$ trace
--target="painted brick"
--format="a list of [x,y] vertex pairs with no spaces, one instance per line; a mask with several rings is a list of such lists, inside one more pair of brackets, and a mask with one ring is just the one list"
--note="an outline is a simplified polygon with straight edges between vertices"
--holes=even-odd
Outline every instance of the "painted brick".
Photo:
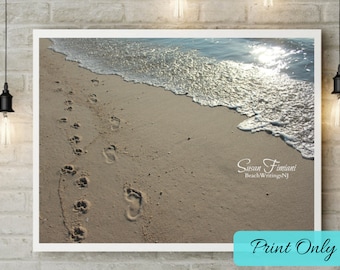
[[[32,144],[28,143],[18,143],[19,140],[22,140],[22,138],[16,138],[12,139],[15,140],[17,142],[15,146],[16,148],[15,152],[16,154],[16,161],[20,164],[32,164],[32,160],[33,154]],[[28,132],[32,133],[32,129],[31,128]],[[31,136],[33,135],[28,135]],[[14,141],[13,144],[15,143]]]
[[[14,48],[12,47],[19,48],[23,48],[30,49],[32,44],[33,35],[32,31],[33,30],[28,27],[19,25],[10,25],[8,28],[7,38],[8,48]],[[5,32],[1,30],[0,35],[0,41],[4,40],[5,36]],[[4,53],[3,46],[1,46],[1,52]]]
[[[48,3],[29,1],[24,1],[26,2],[14,3],[8,2],[8,23],[9,27],[14,24],[32,24],[45,23],[49,23],[50,19],[50,11],[49,13],[50,8]],[[0,10],[4,10],[4,5],[2,5]]]
[[339,212],[340,210],[340,203],[339,205],[340,197],[340,193],[335,191],[333,192],[323,192],[322,210],[326,213],[332,213]]
[[[13,138],[13,142],[14,144],[18,144],[27,143],[27,147],[25,148],[30,148],[25,152],[20,154],[26,162],[31,161],[32,155],[32,147],[31,143],[33,139],[33,132],[32,121],[31,123],[23,122],[19,122],[17,118],[15,122],[15,119],[12,120],[13,125],[15,125],[15,137]],[[28,160],[26,155],[25,157],[24,154],[29,155],[29,159]]]
[[0,260],[0,269],[9,270],[16,270],[20,269],[31,270],[40,270],[39,262],[23,261],[2,262]]
[[[159,253],[153,252],[131,253],[116,252],[114,253],[90,253],[92,252],[84,253],[80,252],[72,253],[63,253],[62,256],[58,253],[37,253],[38,259],[41,261],[49,262],[54,261],[64,262],[67,261],[82,262],[86,263],[93,262],[110,263],[114,264],[126,262],[145,261],[154,261],[161,262],[158,258]],[[177,256],[176,253],[160,253],[163,254],[170,254],[175,260]]]
[[[236,270],[237,268],[237,267],[233,265],[229,262],[223,262],[225,263],[218,262],[220,263],[201,263],[193,264],[191,269],[194,270],[222,270],[229,269],[233,270],[234,269]],[[263,268],[256,268],[259,269],[265,269]],[[243,267],[242,268],[243,270]]]
[[322,44],[324,49],[328,49],[329,48],[334,50],[334,48],[337,48],[339,43],[339,29],[337,24],[332,25],[334,26],[325,26],[320,28],[322,31],[322,38],[323,44]]
[[4,213],[13,212],[23,212],[25,209],[26,199],[25,201],[25,196],[24,192],[16,191],[0,191],[0,212],[6,212]]
[[[33,90],[33,79],[32,74],[26,74],[28,73],[24,74],[24,78],[25,84],[24,91],[29,92],[31,95],[25,98],[31,100],[32,102],[32,92],[35,93]],[[36,76],[38,75],[33,75]],[[30,104],[32,103],[31,101]]]
[[4,238],[0,238],[0,260],[7,260],[20,259],[22,260],[30,258],[32,254],[31,249],[32,251],[32,242],[30,238],[22,238],[6,237],[2,237]]
[[[26,80],[25,76],[21,73],[22,74],[16,73],[9,73],[7,78],[8,86],[9,90],[13,96],[13,107],[15,106],[16,100],[19,98],[17,97],[21,97],[18,93],[22,94],[24,92],[25,86],[25,80]],[[1,88],[2,90],[4,80],[5,82],[4,74],[3,74],[0,76]],[[0,65],[0,71],[2,70]]]
[[3,234],[16,235],[32,235],[32,217],[30,216],[26,216],[20,215],[16,216],[12,215],[2,215],[4,216],[0,216],[0,225],[1,223],[0,230],[0,234],[5,235]]
[[199,21],[200,11],[200,5],[194,2],[195,3],[190,3],[186,2],[186,4],[184,7],[184,14],[182,19],[180,20],[187,22],[194,22]]
[[[199,18],[200,23],[201,22],[246,22],[246,7],[243,1],[218,1],[214,0],[215,1],[204,2],[206,3],[202,4]],[[217,5],[220,8],[216,9]]]
[[[7,165],[15,161],[15,147],[12,145],[5,146],[1,145],[0,146],[1,151],[0,160],[0,166],[3,165]],[[1,202],[1,197],[0,200]]]
[[28,48],[32,45],[33,39],[33,35],[32,30],[30,27],[22,26],[12,26],[10,25],[8,29],[8,47],[10,48],[14,47],[19,48]]
[[109,263],[111,262],[105,263],[87,262],[85,267],[85,262],[60,262],[56,263],[48,262],[41,262],[41,270],[65,270],[63,269],[81,270],[87,269],[96,270],[144,270],[142,269],[149,270],[190,270],[190,264],[173,264],[161,263],[145,261],[141,263],[133,263],[135,262],[127,263]]
[[[11,118],[13,118],[14,123],[16,118],[21,117],[21,119],[25,119],[30,116],[31,120],[33,116],[32,99],[31,95],[32,95],[31,91],[28,93],[17,94],[16,93],[14,89],[13,95],[16,94],[16,95],[13,99],[13,107],[15,111],[15,112]],[[19,120],[15,122],[23,122]]]
[[23,49],[20,50],[16,49],[10,49],[9,47],[8,54],[8,72],[14,71],[16,72],[21,71],[28,72],[32,72],[33,67],[32,64],[32,52],[31,50]]
[[[196,252],[194,253],[189,252],[185,253],[157,253],[157,261],[165,261],[184,260],[189,260],[194,261],[198,259],[207,261],[216,259],[219,257],[214,258],[214,253],[210,253]],[[224,255],[223,258],[225,260],[228,253],[215,253]]]
[[323,215],[322,216],[323,221],[322,226],[322,230],[336,230],[336,231],[340,229],[339,223],[340,225],[340,219],[338,215],[334,214],[325,214]]
[[340,183],[338,175],[340,174],[340,168],[327,168],[323,169],[323,191],[330,191],[335,189],[339,189],[340,191]]
[[33,213],[33,192],[26,192],[26,203],[25,212],[28,213]]
[[322,11],[322,21],[327,22],[338,22],[339,20],[339,12],[338,14],[339,8],[339,2],[337,1],[335,2],[333,2],[324,4]]
[[[308,29],[308,23],[316,23],[320,22],[321,17],[319,8],[317,5],[297,4],[290,4],[276,3],[273,7],[268,8],[264,8],[263,5],[251,5],[249,13],[249,22],[256,24],[281,24],[283,23],[288,25],[291,24],[302,24],[307,25]],[[287,26],[286,28],[291,28]]]
[[323,57],[323,71],[334,71],[334,77],[336,73],[338,68],[339,62],[339,53],[333,49],[325,49],[327,50],[323,50],[322,59]]
[[[328,165],[323,165],[323,168],[326,169],[331,169],[335,168],[335,166],[333,160],[333,152],[332,152],[334,145],[334,143],[329,140],[328,141],[322,144],[322,162],[327,164]],[[328,189],[332,187],[328,186],[325,186],[324,184],[323,188],[327,188]],[[324,179],[324,175],[323,177],[322,175],[322,179]],[[322,180],[324,181],[326,180]]]
[[339,155],[340,157],[340,145],[338,142],[336,145],[335,143],[332,149],[332,155],[333,163],[336,167],[335,168],[339,166],[340,164]]
[[175,20],[174,11],[175,5],[174,7],[174,3],[168,0],[158,1],[157,2],[150,0],[145,1],[137,1],[129,2],[125,4],[125,20],[128,22],[143,22],[162,23],[170,21]]
[[80,23],[84,22],[89,23],[113,23],[121,21],[123,17],[123,4],[101,3],[97,1],[93,3],[83,3],[80,5],[76,2],[70,2],[65,5],[65,3],[55,3],[52,8],[53,16],[53,23]]
[[32,166],[2,166],[0,172],[0,190],[5,191],[3,190],[24,189],[28,189],[32,188]]

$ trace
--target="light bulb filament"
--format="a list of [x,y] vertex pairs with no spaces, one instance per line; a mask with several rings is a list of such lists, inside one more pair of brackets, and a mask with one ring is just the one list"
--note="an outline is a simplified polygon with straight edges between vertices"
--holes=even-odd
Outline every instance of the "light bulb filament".
[[335,102],[334,103],[332,110],[332,123],[335,128],[339,128],[340,126],[340,95],[337,95],[337,98]]
[[182,18],[183,16],[183,0],[175,0],[175,4],[174,15],[176,18]]
[[1,128],[1,144],[4,145],[9,145],[11,142],[11,130],[10,121],[8,117],[6,111],[3,115],[2,123]]

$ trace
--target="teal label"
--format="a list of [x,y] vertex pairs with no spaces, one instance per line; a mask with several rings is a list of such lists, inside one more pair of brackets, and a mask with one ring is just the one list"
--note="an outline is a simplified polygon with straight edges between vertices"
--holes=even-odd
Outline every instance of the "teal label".
[[234,263],[239,266],[340,266],[340,231],[239,231],[234,234]]

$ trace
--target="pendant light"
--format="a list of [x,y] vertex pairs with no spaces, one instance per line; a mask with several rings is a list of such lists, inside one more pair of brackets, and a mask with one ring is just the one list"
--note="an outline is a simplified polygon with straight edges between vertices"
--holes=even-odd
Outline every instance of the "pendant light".
[[15,111],[12,108],[12,96],[9,92],[7,80],[7,0],[5,0],[5,79],[4,88],[2,93],[0,96],[0,112],[4,113],[3,114],[3,117],[1,125],[1,144],[6,145],[10,144],[11,140],[10,139],[10,134],[11,128],[7,113]]
[[[337,98],[333,106],[332,113],[332,125],[336,128],[340,128],[340,7],[339,8],[339,18],[338,16],[339,22],[339,29],[338,27],[339,35],[339,45],[338,43],[339,49],[339,62],[338,69],[337,73],[333,79],[333,83],[334,83],[333,87],[333,91],[332,94],[334,94],[338,97]],[[340,6],[340,1],[339,0],[339,4]]]

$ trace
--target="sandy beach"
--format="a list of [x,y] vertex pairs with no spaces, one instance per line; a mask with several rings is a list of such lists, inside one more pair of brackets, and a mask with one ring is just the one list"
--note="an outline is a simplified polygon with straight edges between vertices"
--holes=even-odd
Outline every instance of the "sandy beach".
[[[241,230],[314,230],[314,162],[301,157],[300,153],[278,138],[264,132],[254,133],[241,131],[236,127],[245,117],[225,107],[206,107],[193,102],[191,98],[174,94],[161,88],[128,82],[116,75],[99,75],[79,67],[77,63],[66,61],[64,56],[47,48],[52,42],[43,38],[40,43],[40,126],[40,243],[231,243],[235,232]],[[265,172],[270,176],[260,177]]]

